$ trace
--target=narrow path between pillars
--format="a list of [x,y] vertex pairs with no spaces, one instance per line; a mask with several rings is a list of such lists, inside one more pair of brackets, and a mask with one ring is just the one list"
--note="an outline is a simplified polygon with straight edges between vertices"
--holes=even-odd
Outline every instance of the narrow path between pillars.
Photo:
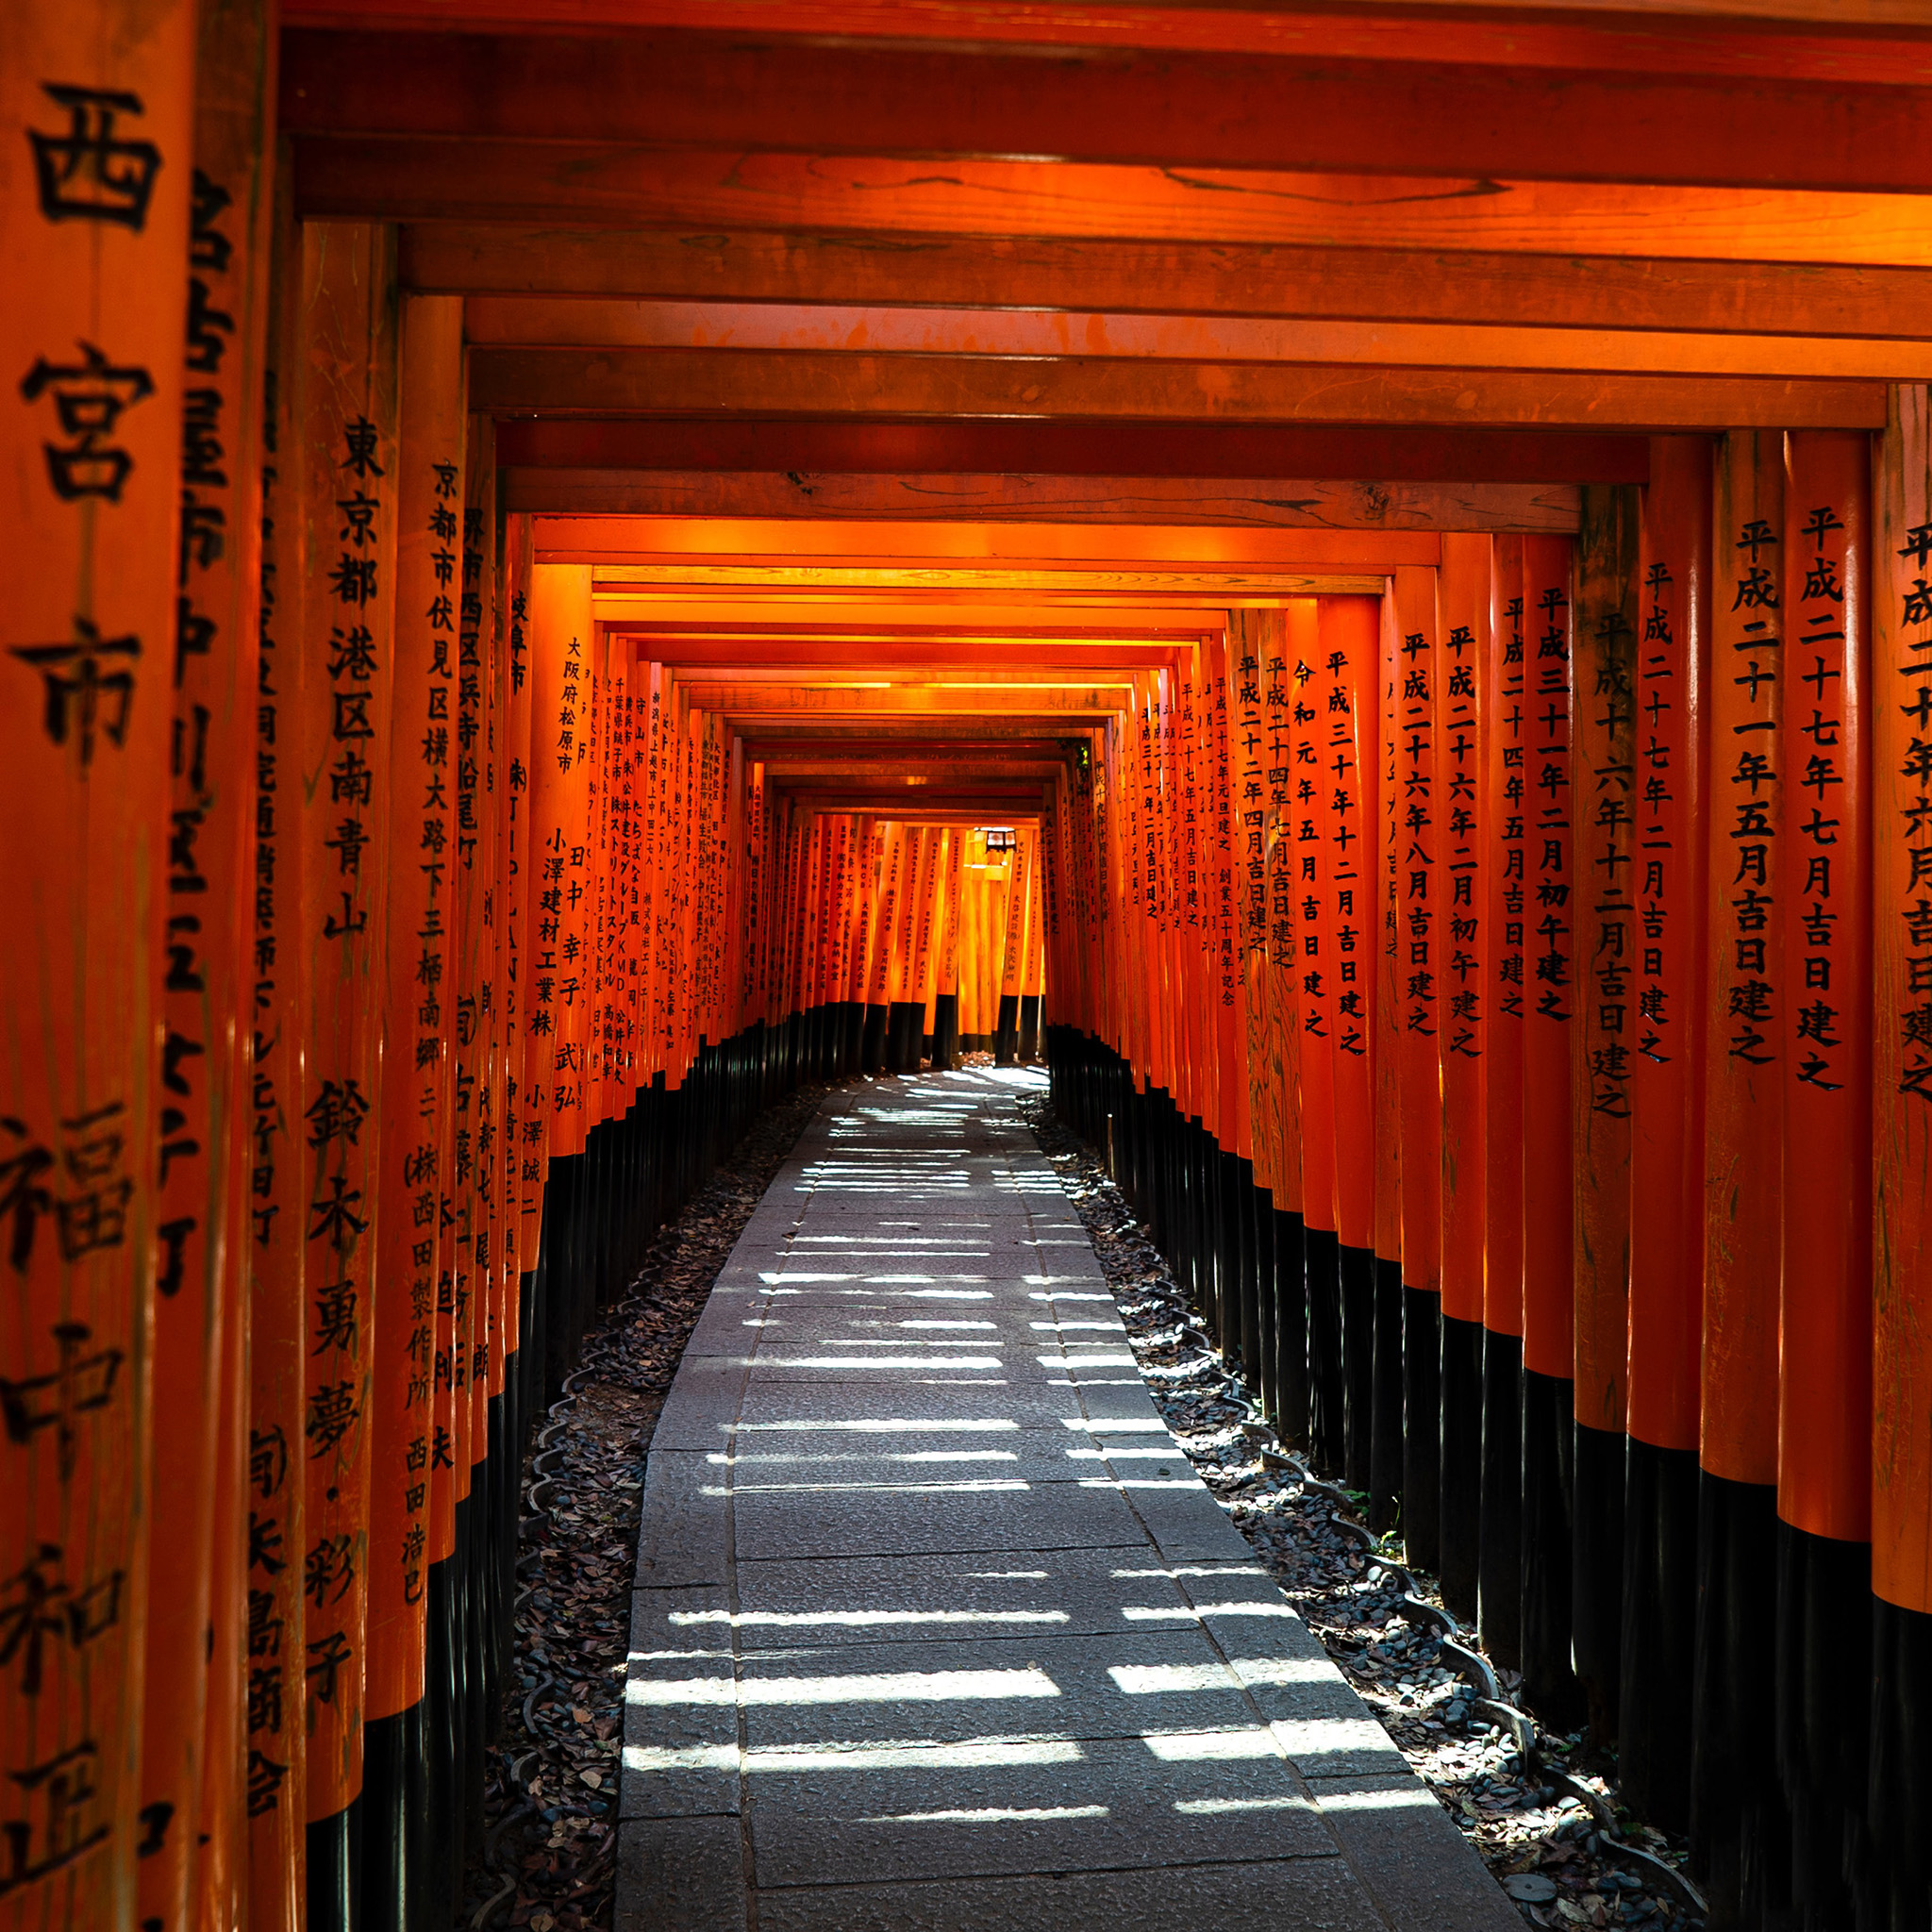
[[1141,1379],[1087,1234],[1013,1104],[1040,1076],[991,1069],[885,1079],[829,1094],[739,1240],[695,1330],[650,1443],[627,1680],[616,1921],[621,1932],[860,1932],[1036,1924],[1132,1926],[1141,1932],[1244,1932],[1244,1928],[1516,1928],[1519,1917],[1174,1448]]

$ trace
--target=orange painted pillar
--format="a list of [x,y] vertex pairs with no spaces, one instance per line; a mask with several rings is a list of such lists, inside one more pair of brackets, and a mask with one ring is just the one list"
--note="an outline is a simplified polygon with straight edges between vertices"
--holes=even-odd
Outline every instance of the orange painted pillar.
[[1762,1613],[1774,1590],[1782,1158],[1783,949],[1774,926],[1785,800],[1779,733],[1786,701],[1783,438],[1774,432],[1733,431],[1719,445],[1715,488],[1711,660],[1707,697],[1710,766],[1708,927],[1704,992],[1704,1274],[1700,1409],[1701,1516],[1690,1820],[1694,1857],[1713,1890],[1739,1900],[1747,1919],[1788,1892],[1772,1701],[1763,1693],[1775,1670],[1774,1621]]
[[1579,1018],[1574,1031],[1575,1475],[1574,1651],[1595,1729],[1614,1734],[1619,1711],[1630,1219],[1631,1058],[1637,1038],[1634,870],[1638,512],[1631,491],[1619,487],[1587,490],[1578,552],[1573,716],[1575,793],[1575,933]]
[[[1574,548],[1569,539],[1527,537],[1522,548],[1526,663],[1526,880],[1521,942],[1525,950],[1523,1088],[1524,1499],[1523,1666],[1526,1696],[1556,1722],[1574,1723],[1582,1703],[1572,1667],[1574,1423],[1573,1036],[1581,997],[1574,875],[1580,789],[1574,781]],[[1514,934],[1507,919],[1502,934],[1507,960]]]
[[270,205],[263,125],[269,25],[255,8],[202,19],[196,97],[180,476],[181,512],[173,653],[170,871],[160,968],[164,1026],[152,1374],[152,1505],[141,1806],[143,1817],[170,1821],[138,1863],[140,1919],[174,1929],[237,1909],[242,1843],[245,1541],[240,1492],[246,1454],[246,1406],[227,1398],[246,1362],[246,1309],[236,1291],[242,1191],[242,885],[249,868],[259,550],[259,458]]
[[1371,1523],[1381,1533],[1394,1526],[1399,1513],[1404,1461],[1404,1294],[1402,1274],[1401,1093],[1404,1022],[1400,895],[1405,882],[1400,716],[1403,654],[1392,580],[1387,580],[1380,606],[1374,692],[1378,785],[1375,822],[1375,932],[1374,1058],[1375,1089],[1375,1337],[1371,1458]]
[[1482,923],[1483,1080],[1481,1099],[1483,1185],[1483,1415],[1478,1616],[1485,1647],[1497,1661],[1518,1669],[1522,1657],[1524,1072],[1528,912],[1529,648],[1522,537],[1498,536],[1492,540],[1490,622],[1477,676],[1483,723],[1479,808],[1486,857],[1479,869],[1478,902]]
[[1480,1571],[1484,1366],[1485,1064],[1490,1008],[1486,994],[1485,874],[1490,849],[1482,819],[1484,742],[1491,724],[1480,708],[1481,673],[1490,649],[1492,587],[1491,541],[1469,533],[1444,533],[1439,591],[1441,632],[1438,682],[1438,929],[1436,933],[1441,1085],[1441,1574],[1445,1604],[1461,1616],[1475,1619]]
[[374,1294],[360,1312],[373,1351],[368,1653],[363,1873],[368,1896],[419,1912],[428,1908],[430,1866],[448,1841],[431,1832],[425,1697],[440,1191],[447,1180],[445,1008],[453,994],[446,942],[455,892],[449,777],[457,666],[458,536],[463,496],[461,300],[454,297],[408,297],[402,306],[401,424],[398,456],[393,724],[381,780],[390,793],[393,844],[385,933]]
[[1238,610],[1230,613],[1228,643],[1234,689],[1229,744],[1236,924],[1236,991],[1239,1011],[1237,1106],[1241,1116],[1244,1228],[1249,1283],[1246,1305],[1250,1325],[1242,1343],[1252,1386],[1266,1413],[1275,1412],[1278,1369],[1274,1338],[1274,1199],[1276,1185],[1264,989],[1267,928],[1267,815],[1264,777],[1266,749],[1262,664],[1266,613]]
[[539,563],[530,568],[528,645],[531,697],[529,946],[525,958],[525,1063],[532,1106],[543,1108],[547,1154],[542,1227],[546,1284],[544,1374],[553,1379],[575,1360],[583,1327],[575,1191],[582,1142],[578,1120],[584,1002],[576,995],[587,934],[589,656],[592,639],[590,568]]
[[[1852,1900],[1840,1845],[1866,1802],[1867,1734],[1856,1699],[1848,1709],[1824,1690],[1843,1671],[1867,1675],[1864,1621],[1848,1632],[1840,1607],[1870,1589],[1873,1271],[1873,842],[1870,439],[1862,433],[1793,432],[1787,437],[1784,547],[1787,686],[1780,735],[1786,808],[1779,918],[1788,978],[1783,1028],[1784,1168],[1778,1503],[1780,1524],[1778,1755],[1791,1813],[1794,1902],[1821,1915],[1848,1912]],[[1896,689],[1882,695],[1880,707],[1910,702]]]
[[1329,732],[1325,708],[1335,678],[1324,672],[1319,602],[1297,600],[1288,608],[1286,648],[1291,712],[1290,795],[1297,975],[1300,991],[1299,1069],[1301,1102],[1302,1199],[1306,1265],[1310,1452],[1324,1469],[1340,1472],[1346,1454],[1341,1325],[1339,1233],[1337,1225],[1335,1060],[1337,976],[1328,958],[1335,942],[1329,910],[1328,842],[1324,836],[1324,762]]
[[1929,1886],[1923,1822],[1928,1803],[1927,1711],[1932,1709],[1932,1291],[1924,1261],[1932,1195],[1932,842],[1926,808],[1932,793],[1932,392],[1924,385],[1901,385],[1891,391],[1890,419],[1876,454],[1873,586],[1874,929],[1874,1188],[1873,1567],[1874,1650],[1870,1824],[1882,1888],[1908,1907]]
[[1322,658],[1317,782],[1324,846],[1321,931],[1333,1004],[1333,1082],[1336,1145],[1336,1207],[1343,1381],[1344,1474],[1351,1488],[1370,1488],[1373,1445],[1375,1293],[1374,1257],[1375,1197],[1374,976],[1378,928],[1372,832],[1377,822],[1376,777],[1381,600],[1358,596],[1318,599],[1316,642]]
[[1631,804],[1635,817],[1630,888],[1635,999],[1630,1023],[1631,1187],[1624,1578],[1620,1774],[1635,1809],[1674,1832],[1689,1826],[1689,1754],[1682,1747],[1683,1713],[1692,1695],[1697,1574],[1699,1374],[1702,1341],[1702,1181],[1705,1092],[1703,982],[1705,974],[1713,458],[1706,437],[1655,438],[1641,518]]
[[[531,1029],[537,908],[541,861],[534,843],[534,780],[538,752],[533,740],[533,638],[532,608],[533,532],[529,517],[512,514],[505,522],[506,641],[508,677],[506,802],[509,844],[506,924],[506,1024],[508,1059],[515,1085],[505,1116],[510,1147],[506,1161],[511,1194],[520,1294],[535,1295],[550,1117],[542,1052]],[[533,1301],[523,1320],[532,1356],[525,1367],[525,1399],[535,1402],[542,1370],[540,1311]]]
[[[208,1143],[226,1167],[218,1205],[223,1234],[221,1354],[214,1384],[222,1392],[214,1458],[210,1634],[201,1652],[208,1673],[195,1910],[206,1923],[236,1923],[247,1913],[247,1682],[249,1668],[246,1512],[249,1346],[243,1254],[247,1238],[248,1120],[247,883],[252,872],[255,711],[260,597],[262,429],[274,209],[271,111],[275,15],[258,0],[199,9],[194,160],[205,189],[190,242],[189,407],[205,425],[216,391],[234,437],[218,463],[183,437],[183,483],[202,508],[219,507],[234,534],[220,558],[192,558],[187,575],[200,578],[196,613],[214,620],[227,638],[235,678],[229,689],[234,900],[223,942],[228,950],[228,982],[218,1004],[225,1079],[220,1128]],[[234,336],[193,320],[197,270],[214,308],[233,321]]]
[[299,756],[309,666],[303,650],[305,585],[296,516],[299,234],[284,189],[277,201],[261,434],[261,581],[255,697],[253,839],[250,852],[248,1167],[244,1280],[249,1307],[248,1460],[245,1496],[247,1924],[275,1932],[299,1932],[306,1901],[306,1654],[302,1567],[290,1554],[305,1549],[302,1438],[307,1337],[301,1146],[306,1093],[307,951],[302,922],[305,849]]
[[[133,1924],[139,1850],[168,1857],[170,1925],[185,1918],[203,1715],[195,1694],[167,1716],[162,1790],[178,1812],[141,1815],[153,1777],[142,1764],[142,1679],[149,1598],[196,1587],[172,1549],[148,1541],[155,1427],[148,1355],[168,1277],[168,1223],[181,1216],[167,1117],[192,1072],[196,1108],[209,1090],[208,1054],[182,1072],[166,945],[197,937],[169,924],[194,912],[192,839],[169,817],[184,794],[170,775],[181,460],[182,350],[193,130],[193,10],[84,3],[13,9],[0,63],[0,124],[10,163],[0,216],[8,535],[20,567],[0,626],[0,673],[8,698],[5,774],[11,933],[0,971],[6,1043],[0,1102],[10,1323],[0,1351],[0,1543],[11,1633],[0,1692],[0,1820],[9,1925]],[[205,1306],[206,1260],[183,1238],[179,1293]],[[212,1149],[197,1148],[196,1215],[208,1212]]]
[[1440,995],[1448,940],[1440,870],[1445,803],[1437,753],[1441,678],[1437,574],[1405,567],[1394,577],[1400,663],[1397,719],[1399,788],[1399,974],[1402,990],[1402,1204],[1405,1360],[1404,1535],[1409,1560],[1433,1570],[1440,1556],[1441,1414],[1440,1399],[1441,1087]]
[[370,1316],[377,1294],[383,923],[391,853],[391,744],[397,504],[397,319],[392,233],[368,225],[309,225],[303,229],[302,330],[295,457],[308,571],[302,644],[309,674],[297,739],[305,857],[303,932],[308,964],[308,1080],[304,1127],[306,1402],[304,1431],[308,1924],[351,1924],[356,1910],[353,1806],[362,1791],[375,1350]]

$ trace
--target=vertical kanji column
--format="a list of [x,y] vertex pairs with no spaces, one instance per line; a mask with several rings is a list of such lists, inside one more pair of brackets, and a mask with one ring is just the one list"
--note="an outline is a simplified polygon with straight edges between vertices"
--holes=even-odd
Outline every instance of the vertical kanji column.
[[1705,437],[1655,438],[1641,519],[1631,805],[1635,820],[1630,877],[1634,988],[1629,1090],[1632,1112],[1627,1454],[1620,1776],[1634,1809],[1679,1833],[1689,1824],[1689,1760],[1681,1731],[1693,1683],[1698,1528],[1697,1458],[1702,1297],[1703,988],[1708,803],[1706,774],[1710,663],[1712,452]]
[[1491,541],[1464,533],[1444,534],[1440,581],[1441,613],[1437,860],[1440,895],[1436,929],[1441,1078],[1441,1574],[1445,1603],[1460,1616],[1475,1617],[1480,1562],[1483,1442],[1484,1153],[1483,1082],[1488,1019],[1482,863],[1488,849],[1481,821],[1483,737],[1488,725],[1479,706],[1480,676],[1491,641]]
[[1433,1570],[1440,1557],[1441,1413],[1441,1074],[1439,1023],[1440,962],[1446,956],[1448,933],[1441,905],[1438,865],[1443,819],[1437,755],[1440,673],[1437,575],[1431,571],[1403,567],[1394,576],[1400,663],[1397,718],[1399,738],[1399,973],[1403,1002],[1401,1092],[1402,1147],[1402,1232],[1405,1341],[1404,1535],[1409,1560]]
[[[1580,1698],[1572,1668],[1572,1607],[1574,1464],[1574,1253],[1573,1035],[1579,996],[1573,887],[1577,809],[1573,775],[1574,546],[1569,539],[1528,537],[1524,541],[1523,577],[1526,632],[1526,902],[1522,937],[1526,958],[1523,1106],[1524,1412],[1523,1662],[1526,1696],[1554,1721],[1572,1722]],[[1505,921],[1506,959],[1512,929]]]
[[1478,785],[1487,858],[1480,870],[1484,1079],[1481,1100],[1483,1180],[1483,1404],[1478,1616],[1484,1645],[1495,1660],[1514,1669],[1521,1663],[1523,1494],[1523,1060],[1528,893],[1529,730],[1523,538],[1501,534],[1493,539],[1488,636],[1476,673],[1484,727]]
[[1629,488],[1587,489],[1578,553],[1573,715],[1576,807],[1574,907],[1551,909],[1540,924],[1574,930],[1579,1016],[1574,1034],[1575,1490],[1573,1619],[1575,1664],[1599,1731],[1614,1734],[1619,1711],[1630,1197],[1630,1089],[1636,971],[1633,881],[1637,505]]
[[[1873,1064],[1870,442],[1863,433],[1791,432],[1787,438],[1784,548],[1787,682],[1781,737],[1786,808],[1778,919],[1788,975],[1783,1024],[1784,1170],[1778,1507],[1780,1520],[1778,1758],[1791,1809],[1794,1903],[1820,1915],[1850,1910],[1844,1832],[1865,1807],[1869,1712],[1860,1699],[1838,1700],[1824,1687],[1867,1676],[1870,1625],[1862,1616],[1848,1627],[1841,1607],[1869,1591],[1871,1571]],[[1883,702],[1909,702],[1896,689]]]
[[384,912],[391,847],[391,746],[397,503],[397,308],[392,232],[363,225],[309,225],[303,231],[300,325],[303,345],[293,460],[307,559],[302,649],[306,664],[297,770],[305,869],[301,940],[308,963],[305,1129],[306,1518],[303,1559],[308,1695],[308,1924],[317,1931],[356,1922],[353,1805],[361,1793],[366,1698],[371,1454],[380,1123],[377,1108],[384,980]]
[[363,1925],[406,1927],[429,1909],[431,1864],[447,1843],[432,1835],[425,1698],[440,1184],[445,1178],[447,938],[453,895],[448,736],[456,675],[458,553],[462,493],[462,305],[458,297],[408,297],[401,319],[401,423],[398,453],[393,725],[386,758],[393,844],[388,893],[375,1303],[367,1317],[374,1352],[367,1724],[363,1817]]
[[1762,1613],[1774,1590],[1782,1158],[1783,948],[1774,922],[1785,796],[1779,732],[1786,701],[1783,438],[1777,432],[1732,431],[1720,444],[1715,487],[1711,665],[1707,689],[1710,807],[1705,1011],[1704,1275],[1701,1385],[1699,1591],[1692,1709],[1690,1822],[1693,1854],[1712,1890],[1739,1900],[1745,1921],[1784,1901],[1789,1886],[1774,1749],[1774,1620]]
[[[10,1926],[131,1924],[136,1911],[136,1851],[192,1838],[198,1806],[198,1699],[173,1723],[164,1813],[143,1813],[141,1690],[147,1591],[152,1300],[170,1269],[162,1186],[170,1091],[162,1045],[175,1016],[164,944],[170,919],[193,916],[192,862],[173,832],[169,761],[175,662],[182,349],[193,154],[193,8],[83,2],[10,10],[0,53],[0,131],[9,160],[0,198],[0,359],[8,539],[17,567],[0,628],[7,750],[0,790],[8,832],[9,940],[0,970],[6,1044],[0,1084],[0,1170],[10,1319],[0,1353],[0,1599],[13,1633],[0,1684],[0,1879]],[[172,1924],[185,1908],[186,1847],[170,1850]],[[156,1554],[157,1591],[193,1587],[165,1548]],[[183,1242],[182,1268],[196,1270],[195,1301],[205,1294],[204,1258]],[[211,1075],[205,1058],[193,1068],[198,1093]]]
[[1873,1554],[1874,1636],[1871,1818],[1882,1888],[1899,1923],[1923,1910],[1932,1876],[1923,1822],[1932,1805],[1932,1288],[1924,1265],[1932,1207],[1932,393],[1923,385],[1897,386],[1875,467],[1874,600],[1874,1189]]

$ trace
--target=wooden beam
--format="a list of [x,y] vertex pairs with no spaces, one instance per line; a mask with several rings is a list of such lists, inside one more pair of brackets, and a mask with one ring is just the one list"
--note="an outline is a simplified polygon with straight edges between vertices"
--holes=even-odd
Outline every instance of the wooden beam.
[[[1024,631],[1058,625],[1096,637],[1195,640],[1223,630],[1230,600],[1123,600],[1089,592],[975,593],[957,589],[925,593],[905,591],[870,594],[847,589],[766,593],[675,591],[662,594],[635,585],[594,593],[595,619],[636,632],[655,625],[675,631],[755,625],[906,634],[924,629],[944,632]],[[1376,594],[1384,588],[1385,578],[1343,577],[1324,580],[1322,592]],[[1266,608],[1276,600],[1241,598]]]
[[1053,359],[709,350],[614,351],[479,349],[471,355],[471,406],[499,414],[724,413],[1164,420],[1600,427],[1652,430],[1734,427],[1883,427],[1886,385],[1873,382],[1685,377],[1185,362],[1141,364],[1076,357]]
[[465,339],[474,346],[811,352],[941,355],[1341,365],[1917,381],[1932,377],[1932,341],[1763,334],[1450,325],[1399,321],[1323,320],[891,305],[645,302],[575,298],[472,297],[466,303]]
[[958,645],[947,638],[870,644],[860,649],[815,639],[748,640],[741,637],[658,639],[625,628],[621,634],[636,638],[650,659],[682,673],[698,669],[716,678],[808,666],[875,666],[930,674],[937,667],[972,674],[1017,668],[1049,668],[1076,678],[1103,671],[1160,668],[1175,660],[1174,641],[1019,640],[1002,648],[983,643]]
[[1058,157],[1069,160],[1345,175],[1403,175],[1912,192],[1932,189],[1932,141],[1913,89],[1738,75],[1643,75],[1345,58],[1311,50],[1288,58],[1199,52],[1034,52],[796,40],[660,29],[613,35],[388,34],[375,59],[363,35],[293,30],[282,42],[281,125],[297,134],[430,135],[444,141],[626,143],[646,128],[652,145],[868,156]]
[[1649,442],[1642,434],[1406,426],[977,421],[806,420],[747,416],[736,417],[499,421],[496,452],[505,466],[641,471],[778,471],[810,491],[824,475],[1019,474],[1089,478],[1110,477],[1268,479],[1288,474],[1391,485],[1397,482],[1642,483],[1648,478]]
[[304,136],[293,142],[297,211],[308,217],[401,221],[457,220],[626,226],[780,228],[897,235],[1054,235],[1251,244],[1457,250],[1932,266],[1932,230],[1913,194],[1532,181],[1514,176],[1339,175],[1317,173],[947,158],[944,163],[837,155],[414,138]]
[[1441,541],[1435,532],[1298,529],[1217,533],[1147,526],[1066,525],[1046,522],[990,525],[889,521],[796,523],[735,516],[714,518],[587,516],[540,519],[534,533],[538,553],[553,560],[595,563],[600,585],[660,580],[688,569],[799,573],[799,582],[831,582],[830,572],[891,573],[936,583],[944,571],[1082,574],[1161,589],[1274,571],[1320,569],[1386,574],[1400,565],[1435,566],[1441,559]]
[[1053,236],[924,236],[538,227],[505,223],[407,225],[398,242],[403,283],[420,291],[703,301],[971,306],[1121,314],[1157,307],[1163,313],[1695,332],[1740,332],[1921,340],[1932,335],[1932,274],[1924,270],[1775,261],[1739,263],[1641,256],[1435,251],[1370,246],[1235,245],[1112,239],[1103,243]]
[[[521,31],[584,31],[685,27],[758,33],[1051,47],[1121,47],[1300,58],[1311,57],[1770,76],[1909,85],[1932,83],[1932,56],[1921,0],[1490,0],[1484,14],[1471,16],[1466,0],[1353,0],[1346,9],[1101,0],[466,0],[458,25]],[[343,30],[450,30],[446,0],[290,0],[281,16],[291,25]]]
[[1564,485],[1360,483],[1278,479],[1251,483],[1231,479],[1075,478],[1018,475],[860,475],[518,468],[499,473],[499,499],[508,509],[540,515],[692,517],[746,515],[805,523],[821,518],[913,518],[933,522],[1159,525],[1172,528],[1433,530],[1567,533],[1579,527],[1580,491]]

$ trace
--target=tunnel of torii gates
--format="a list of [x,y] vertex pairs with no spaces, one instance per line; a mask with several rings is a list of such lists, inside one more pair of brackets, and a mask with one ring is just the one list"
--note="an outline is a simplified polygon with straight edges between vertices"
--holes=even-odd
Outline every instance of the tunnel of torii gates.
[[445,1925],[508,1650],[521,1451],[598,1307],[758,1108],[793,1083],[993,1048],[1048,1059],[1056,1108],[1107,1157],[1281,1431],[1366,1492],[1546,1717],[1616,1738],[1623,1797],[1690,1843],[1726,1924],[1925,1927],[1932,1823],[1932,1291],[1924,1244],[1932,1123],[1932,251],[1922,8],[1811,4],[1257,8],[502,2],[474,11],[369,0],[14,0],[0,36],[6,909],[0,1117],[0,1922],[31,1928]]

